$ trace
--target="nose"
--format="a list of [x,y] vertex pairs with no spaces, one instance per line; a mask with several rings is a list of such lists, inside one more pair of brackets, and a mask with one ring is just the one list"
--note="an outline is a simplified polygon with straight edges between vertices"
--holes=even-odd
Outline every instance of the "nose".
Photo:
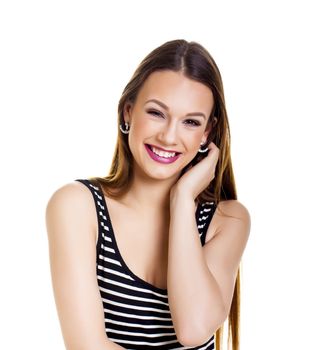
[[169,145],[176,145],[177,143],[177,124],[172,122],[167,123],[169,124],[162,125],[162,129],[160,131],[158,135],[158,139],[162,144]]

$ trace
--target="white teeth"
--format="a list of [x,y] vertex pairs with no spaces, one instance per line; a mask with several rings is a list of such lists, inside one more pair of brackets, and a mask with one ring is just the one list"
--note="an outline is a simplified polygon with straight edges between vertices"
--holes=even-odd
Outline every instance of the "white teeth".
[[152,146],[151,147],[151,148],[153,152],[161,157],[163,157],[168,158],[173,157],[175,156],[175,152],[172,153],[159,150]]

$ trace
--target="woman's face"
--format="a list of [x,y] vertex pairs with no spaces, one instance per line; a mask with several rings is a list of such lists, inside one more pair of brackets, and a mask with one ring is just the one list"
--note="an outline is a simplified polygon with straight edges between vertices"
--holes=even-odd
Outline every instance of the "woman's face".
[[[135,161],[134,167],[135,171],[137,167],[153,179],[178,178],[181,171],[196,155],[200,146],[201,142],[205,143],[208,133],[205,129],[213,106],[213,96],[211,90],[203,84],[184,77],[181,73],[169,70],[153,72],[146,80],[140,90],[134,105],[126,104],[124,111],[124,120],[130,124],[130,131],[128,135],[129,146]],[[157,148],[152,151],[145,145],[151,145]],[[172,152],[180,152],[179,156],[173,157]],[[163,149],[169,153],[160,153],[157,149]],[[160,155],[155,155],[154,151]]]

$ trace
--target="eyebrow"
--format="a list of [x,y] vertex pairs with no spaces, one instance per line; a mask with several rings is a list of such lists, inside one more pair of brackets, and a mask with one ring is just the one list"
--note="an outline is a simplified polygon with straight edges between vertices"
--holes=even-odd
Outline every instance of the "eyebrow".
[[[167,107],[163,102],[162,102],[156,99],[149,99],[151,100],[147,100],[145,104],[149,102],[153,102],[156,103],[166,110],[169,111],[168,105]],[[186,116],[200,116],[204,118],[205,120],[206,118],[206,117],[204,113],[198,112],[194,112],[186,114]]]

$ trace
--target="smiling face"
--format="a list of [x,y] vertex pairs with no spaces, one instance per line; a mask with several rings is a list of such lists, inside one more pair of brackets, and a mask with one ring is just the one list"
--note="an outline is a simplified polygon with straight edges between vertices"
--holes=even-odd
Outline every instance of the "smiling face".
[[[147,78],[139,92],[134,105],[127,103],[124,109],[124,120],[130,124],[130,131],[128,137],[129,146],[134,158],[134,169],[141,170],[153,179],[178,178],[181,171],[196,155],[201,144],[206,142],[209,131],[205,130],[213,105],[213,96],[211,90],[203,84],[187,78],[181,73],[169,70],[154,72]],[[173,153],[162,153],[159,149],[171,152],[180,152],[173,157]],[[146,145],[153,145],[156,149],[147,148]]]

